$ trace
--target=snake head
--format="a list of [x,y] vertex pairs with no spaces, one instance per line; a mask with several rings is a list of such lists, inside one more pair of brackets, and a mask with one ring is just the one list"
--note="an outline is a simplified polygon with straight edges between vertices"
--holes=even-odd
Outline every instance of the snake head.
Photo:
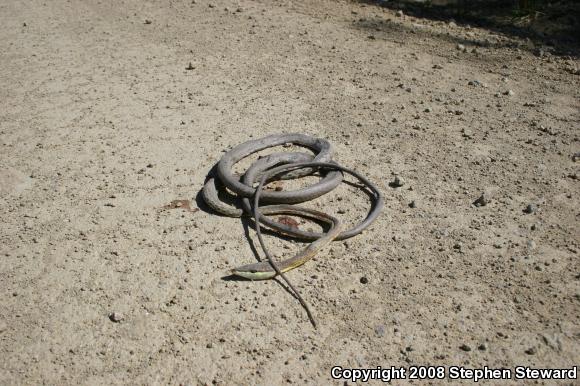
[[276,273],[268,261],[261,262],[250,264],[242,266],[232,269],[231,274],[242,277],[251,280],[263,280],[270,279],[276,276]]

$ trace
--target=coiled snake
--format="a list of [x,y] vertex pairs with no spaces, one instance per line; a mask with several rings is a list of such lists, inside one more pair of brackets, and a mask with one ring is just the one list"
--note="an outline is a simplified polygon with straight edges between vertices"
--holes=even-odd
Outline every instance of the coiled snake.
[[[208,206],[221,214],[232,217],[253,216],[260,244],[268,260],[233,268],[232,274],[252,280],[271,279],[279,274],[294,292],[306,311],[312,324],[316,327],[316,323],[306,303],[283,273],[302,265],[333,240],[343,240],[359,234],[377,218],[384,204],[384,199],[378,188],[366,178],[355,171],[332,162],[332,146],[328,141],[301,134],[293,134],[275,134],[256,140],[247,141],[226,152],[216,166],[216,175],[209,178],[203,188],[202,195]],[[331,191],[342,182],[343,172],[352,175],[365,185],[371,191],[373,200],[372,207],[365,219],[349,230],[343,231],[341,223],[337,218],[316,210],[290,204],[302,203],[319,197]],[[259,224],[263,224],[275,231],[290,237],[314,241],[292,258],[279,262],[274,262],[264,242]],[[241,176],[232,173],[232,168],[236,163],[252,154],[265,149],[286,144],[291,144],[307,147],[317,154],[283,152],[271,154],[258,160]],[[293,179],[313,174],[317,172],[323,173],[319,182],[302,189],[291,191],[268,191],[262,190],[265,184],[276,179]],[[309,232],[275,221],[268,217],[276,214],[295,215],[320,221],[331,225],[326,233]],[[221,200],[218,195],[219,191],[225,191],[225,187],[234,192],[241,201],[241,208],[229,205]],[[260,206],[261,201],[271,205]],[[259,181],[258,188],[253,186]],[[250,200],[253,196],[253,206]]]

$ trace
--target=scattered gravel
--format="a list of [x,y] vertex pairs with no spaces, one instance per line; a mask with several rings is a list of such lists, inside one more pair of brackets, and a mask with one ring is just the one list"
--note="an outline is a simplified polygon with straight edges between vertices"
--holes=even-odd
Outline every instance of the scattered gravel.
[[[5,0],[2,10],[6,20],[2,33],[2,121],[0,129],[1,256],[7,273],[2,277],[1,357],[9,358],[2,373],[33,384],[90,383],[236,384],[329,383],[329,365],[345,358],[372,362],[404,359],[413,364],[460,364],[471,367],[510,362],[533,366],[580,363],[580,344],[576,335],[579,299],[578,190],[580,151],[576,106],[578,98],[578,56],[551,54],[532,56],[531,42],[504,31],[425,18],[359,1],[240,2],[245,12],[234,13],[238,4],[219,0],[167,4],[130,2],[78,4],[73,19],[69,2],[32,0],[22,7],[17,0]],[[207,214],[198,195],[208,171],[225,150],[246,140],[284,131],[304,132],[332,142],[340,162],[361,172],[385,190],[385,206],[376,223],[354,239],[334,242],[308,263],[289,274],[311,308],[320,330],[313,329],[298,302],[275,281],[256,282],[229,280],[230,268],[255,261],[256,240],[251,221]],[[360,221],[368,211],[370,198],[344,183],[337,192],[344,201],[322,199],[304,204],[331,214],[345,206],[345,229]],[[288,259],[308,244],[267,235],[276,259]],[[292,191],[317,179],[310,178],[283,186]],[[173,210],[162,209],[170,202],[187,199],[196,213],[176,201]],[[554,349],[535,339],[540,332],[549,335]],[[487,206],[474,206],[483,191]],[[536,215],[522,212],[533,201]],[[300,227],[320,229],[305,219]],[[237,164],[236,173],[251,162]],[[537,354],[524,353],[535,345]]]

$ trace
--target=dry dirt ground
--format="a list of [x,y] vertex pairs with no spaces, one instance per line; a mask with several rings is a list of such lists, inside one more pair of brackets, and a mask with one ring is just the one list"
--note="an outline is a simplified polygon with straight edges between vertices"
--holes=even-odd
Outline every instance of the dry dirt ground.
[[[412,18],[375,6],[343,1],[145,1],[9,0],[0,2],[0,384],[329,384],[331,366],[358,367],[429,365],[565,367],[580,364],[579,165],[580,82],[576,57],[557,56],[529,42],[478,28]],[[253,282],[223,280],[231,267],[256,261],[240,220],[211,214],[195,199],[209,170],[226,149],[246,140],[280,132],[301,132],[328,139],[336,146],[336,160],[377,182],[387,198],[383,214],[366,232],[345,242],[336,242],[312,261],[289,275],[311,306],[320,326],[314,330],[299,303],[275,281]],[[347,219],[354,222],[368,210],[368,197],[347,185],[311,204]],[[277,256],[288,256],[301,245],[271,236],[266,239]],[[191,211],[166,206],[175,200],[190,200]],[[388,186],[396,173],[406,181],[402,188]],[[484,192],[487,206],[472,204]]]

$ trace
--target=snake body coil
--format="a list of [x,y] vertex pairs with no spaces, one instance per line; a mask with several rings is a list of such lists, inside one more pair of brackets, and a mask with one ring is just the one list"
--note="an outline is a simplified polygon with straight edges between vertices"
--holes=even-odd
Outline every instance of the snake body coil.
[[[361,233],[365,229],[377,218],[384,204],[384,199],[378,188],[363,176],[352,170],[339,165],[332,161],[333,148],[328,141],[301,134],[275,134],[256,140],[244,142],[225,153],[214,169],[214,175],[209,178],[203,187],[202,196],[209,207],[221,214],[232,217],[253,216],[260,244],[268,260],[235,268],[231,273],[252,280],[269,279],[279,275],[287,282],[305,308],[312,323],[316,325],[308,307],[298,292],[285,277],[284,273],[305,263],[331,241],[347,239]],[[352,228],[342,232],[341,222],[336,218],[319,211],[289,204],[302,203],[319,197],[335,189],[343,181],[343,172],[354,176],[370,190],[374,201],[366,218]],[[290,237],[313,241],[310,245],[291,258],[278,263],[274,262],[263,241],[260,224],[264,224],[273,230]],[[287,152],[273,153],[254,162],[242,176],[233,173],[232,169],[235,164],[250,155],[268,148],[290,144],[308,148],[316,153]],[[326,233],[308,232],[273,220],[269,215],[288,214],[317,220],[330,225]],[[322,175],[317,183],[304,188],[292,191],[266,191],[262,188],[266,183],[278,179],[292,179],[314,174],[318,172]],[[219,192],[228,196],[235,205],[227,203],[220,199]],[[259,206],[261,202],[271,205]],[[249,199],[254,198],[253,206]],[[254,187],[259,182],[258,188]]]

